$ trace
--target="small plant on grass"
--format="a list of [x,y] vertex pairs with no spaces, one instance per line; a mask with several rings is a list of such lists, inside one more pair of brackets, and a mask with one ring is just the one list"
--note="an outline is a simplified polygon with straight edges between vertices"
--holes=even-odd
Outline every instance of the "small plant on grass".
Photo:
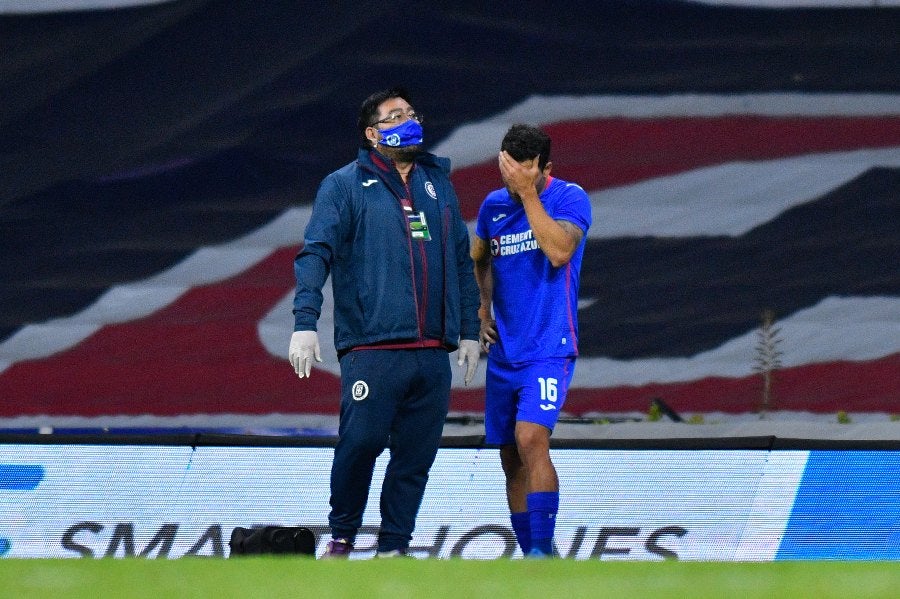
[[756,356],[754,362],[753,370],[761,375],[763,382],[762,395],[760,409],[760,417],[765,418],[766,413],[773,407],[773,389],[774,372],[782,366],[781,359],[783,352],[779,350],[778,345],[782,341],[779,335],[781,329],[774,326],[775,320],[773,311],[767,309],[762,312],[762,323],[757,332]]

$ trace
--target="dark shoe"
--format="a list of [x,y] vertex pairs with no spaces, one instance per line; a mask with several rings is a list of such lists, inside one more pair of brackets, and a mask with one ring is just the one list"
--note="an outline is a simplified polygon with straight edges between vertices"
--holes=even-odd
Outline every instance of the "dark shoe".
[[347,559],[355,546],[348,539],[340,538],[329,541],[325,552],[320,559]]

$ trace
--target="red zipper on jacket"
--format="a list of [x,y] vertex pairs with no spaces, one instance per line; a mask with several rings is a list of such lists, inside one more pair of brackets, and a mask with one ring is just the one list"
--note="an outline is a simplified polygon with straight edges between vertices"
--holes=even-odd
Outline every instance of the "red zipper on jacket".
[[[424,339],[424,331],[426,323],[428,288],[428,268],[425,249],[424,248],[424,240],[418,240],[418,250],[422,266],[423,278],[423,292],[420,306],[415,279],[416,273],[414,259],[412,255],[412,245],[413,241],[409,227],[409,221],[405,213],[405,203],[401,199],[401,207],[404,208],[404,215],[410,252],[411,266],[413,278],[413,287],[414,299],[417,309],[417,322],[418,336],[420,340]],[[412,195],[408,180],[412,175],[411,169],[406,181],[403,181],[406,194],[405,200],[413,212],[415,211],[415,206],[412,199]],[[415,163],[412,168],[416,169]]]
[[[404,220],[403,225],[406,231],[410,261],[413,294],[417,320],[418,341],[421,343],[429,341],[424,338],[424,331],[426,323],[425,317],[427,308],[428,272],[426,254],[422,240],[419,241],[419,250],[423,273],[423,296],[422,305],[420,306],[415,278],[416,274],[412,245],[413,241],[406,209],[407,204],[411,211],[415,209],[409,184],[401,178],[406,196],[405,198],[397,198],[401,208],[401,216]],[[375,152],[371,152],[372,161],[385,172],[390,171],[390,167],[380,159]],[[408,175],[408,180],[418,165],[414,163]]]

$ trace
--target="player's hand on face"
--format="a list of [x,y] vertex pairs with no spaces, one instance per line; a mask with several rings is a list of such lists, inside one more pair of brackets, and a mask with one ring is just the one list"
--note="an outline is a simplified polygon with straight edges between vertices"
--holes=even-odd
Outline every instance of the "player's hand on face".
[[481,322],[479,337],[481,348],[484,352],[488,352],[490,345],[497,342],[498,336],[496,326],[496,321],[493,319],[483,319]]
[[517,161],[505,151],[501,151],[499,155],[498,162],[501,175],[505,185],[516,196],[521,198],[524,193],[535,190],[538,181],[541,175],[541,171],[538,166],[538,156],[522,162]]

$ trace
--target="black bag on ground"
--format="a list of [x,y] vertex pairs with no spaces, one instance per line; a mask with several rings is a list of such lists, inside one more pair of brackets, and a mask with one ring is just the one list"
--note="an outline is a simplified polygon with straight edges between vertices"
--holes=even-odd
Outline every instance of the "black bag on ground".
[[233,529],[229,543],[231,556],[244,555],[279,554],[293,554],[314,555],[316,541],[314,533],[306,527],[265,526],[261,528],[249,528],[237,527]]

